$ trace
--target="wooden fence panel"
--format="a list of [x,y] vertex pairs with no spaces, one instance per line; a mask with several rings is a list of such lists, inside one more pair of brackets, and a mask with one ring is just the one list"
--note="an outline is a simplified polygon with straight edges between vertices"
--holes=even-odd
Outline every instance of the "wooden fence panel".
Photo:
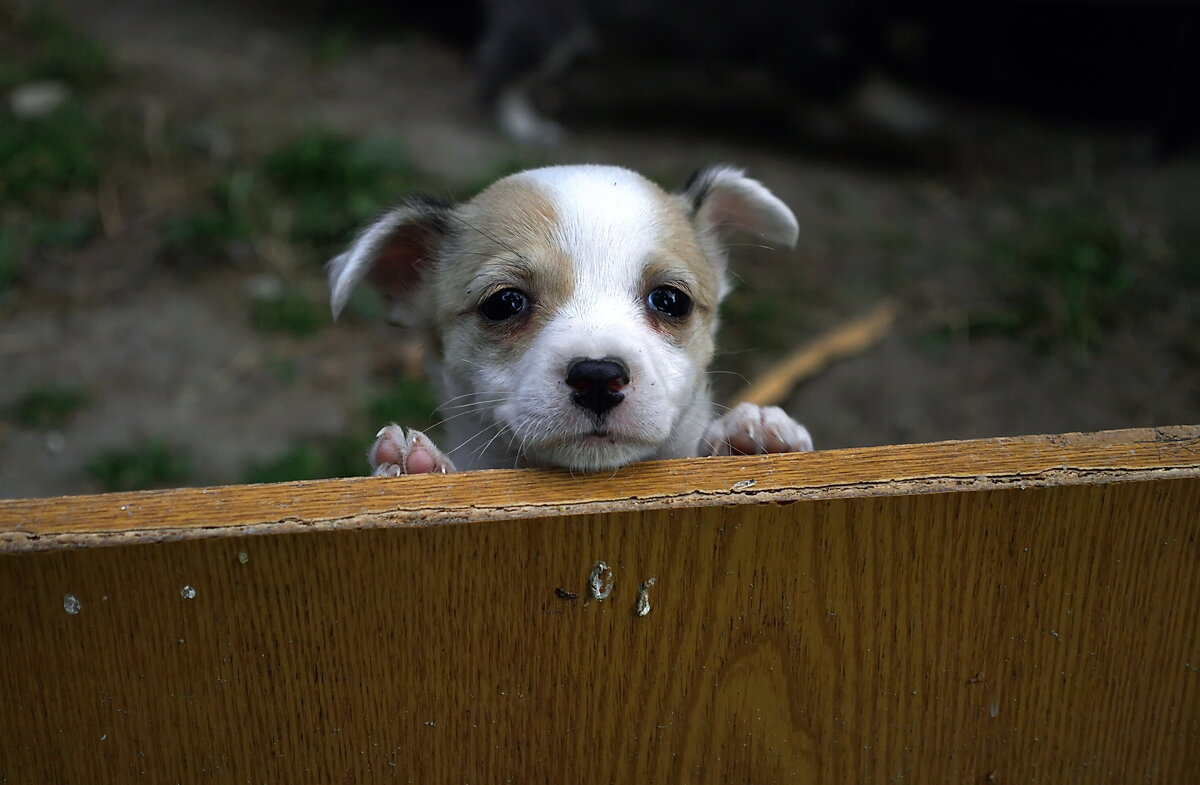
[[996,783],[1188,782],[1200,766],[1200,427],[648,464],[598,478],[551,472],[489,472],[454,476],[340,481],[0,502],[0,635],[0,782],[311,783]]

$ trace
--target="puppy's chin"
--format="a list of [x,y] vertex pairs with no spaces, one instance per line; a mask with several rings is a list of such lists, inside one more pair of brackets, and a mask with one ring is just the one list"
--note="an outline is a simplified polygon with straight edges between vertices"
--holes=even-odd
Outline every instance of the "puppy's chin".
[[610,435],[579,434],[579,436],[541,445],[525,443],[522,450],[537,464],[565,468],[575,471],[590,472],[610,471],[630,463],[648,459],[660,445],[643,441],[634,441]]

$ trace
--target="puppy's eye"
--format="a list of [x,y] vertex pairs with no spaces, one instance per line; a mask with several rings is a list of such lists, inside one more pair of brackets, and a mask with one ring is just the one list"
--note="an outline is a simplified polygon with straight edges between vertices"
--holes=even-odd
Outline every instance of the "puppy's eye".
[[689,315],[692,309],[692,301],[690,297],[678,288],[671,286],[661,286],[652,290],[647,297],[647,304],[650,309],[669,317],[680,319]]
[[479,308],[479,312],[485,319],[495,322],[507,320],[525,313],[529,307],[529,298],[525,293],[517,289],[511,288],[496,292],[483,301]]

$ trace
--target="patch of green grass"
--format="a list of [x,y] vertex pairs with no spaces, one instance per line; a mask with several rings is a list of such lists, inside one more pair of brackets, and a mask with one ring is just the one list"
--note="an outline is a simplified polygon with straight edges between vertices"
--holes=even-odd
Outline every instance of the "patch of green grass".
[[1200,284],[1200,223],[1185,225],[1181,224],[1173,227],[1168,234],[1169,241],[1173,254],[1175,266],[1184,281],[1190,284]]
[[424,430],[432,425],[434,412],[438,405],[436,397],[429,383],[423,379],[401,379],[388,389],[374,395],[368,402],[366,408],[366,417],[371,424],[378,423],[375,427],[394,422],[402,424],[406,427],[415,427],[419,430]]
[[1099,341],[1107,324],[1119,313],[1132,280],[1127,245],[1115,221],[1105,211],[1085,206],[1076,205],[1030,210],[1021,226],[1011,233],[991,239],[985,250],[993,270],[998,303],[975,307],[968,320],[970,328],[1025,335],[1042,345],[1065,342],[1082,357]]
[[23,215],[24,220],[18,220],[11,223],[0,223],[0,296],[4,295],[19,282],[26,267],[26,260],[32,251],[42,247],[79,248],[93,239],[99,231],[99,223],[94,217],[33,218]]
[[424,379],[403,379],[367,400],[358,423],[350,428],[350,436],[310,439],[299,442],[270,460],[248,462],[241,477],[242,483],[286,483],[293,480],[314,480],[338,477],[362,477],[367,471],[367,450],[371,444],[370,435],[382,425],[394,421],[427,432],[431,430],[433,410],[438,406],[432,390]]
[[875,245],[881,254],[888,256],[900,256],[915,253],[922,248],[922,240],[914,230],[892,226],[880,229],[875,236]]
[[783,328],[783,323],[790,315],[778,300],[744,283],[739,283],[727,297],[721,306],[723,329],[722,336],[731,351],[736,351],[741,347],[751,348],[771,354],[787,348],[787,342],[795,331]]
[[16,283],[20,277],[22,266],[21,262],[23,250],[22,238],[18,233],[16,229],[0,225],[0,296],[6,294]]
[[128,447],[104,450],[89,459],[85,467],[87,472],[105,492],[137,490],[174,485],[184,482],[190,474],[191,462],[189,453],[182,448],[169,445],[160,439],[153,438],[140,441]]
[[36,80],[53,79],[80,89],[91,89],[110,79],[113,71],[110,55],[103,46],[80,30],[46,3],[38,3],[19,10],[0,8],[0,49],[6,50],[6,56],[0,62],[0,91],[6,91],[22,83]]
[[0,203],[7,201],[25,202],[40,194],[53,193],[74,187],[94,185],[99,171],[98,147],[102,141],[99,128],[78,103],[67,102],[48,115],[31,118],[20,118],[0,109]]
[[944,352],[956,336],[980,337],[984,335],[996,335],[1008,337],[1017,337],[1024,333],[1032,322],[1036,321],[1036,316],[1026,312],[1002,306],[991,307],[980,307],[969,310],[959,320],[937,324],[919,337],[919,344],[923,350],[935,354]]
[[326,323],[323,306],[316,303],[301,293],[293,290],[286,290],[277,295],[256,298],[253,302],[253,320],[256,327],[266,331],[287,333],[300,337],[306,337],[315,333]]
[[386,206],[412,189],[415,179],[408,155],[402,145],[387,139],[356,139],[316,128],[266,156],[259,169],[277,193],[290,214],[288,233],[292,240],[301,242],[330,243],[344,241],[350,232],[377,215]]
[[205,206],[167,222],[161,233],[169,256],[210,255],[225,253],[234,242],[261,237],[273,237],[315,248],[298,254],[314,256],[323,262],[336,246],[346,242],[353,231],[377,216],[385,207],[411,190],[415,180],[405,148],[393,140],[358,139],[322,130],[311,130],[272,152],[252,168],[232,171],[213,184]]
[[97,236],[100,228],[99,222],[94,216],[78,217],[79,216],[56,219],[38,219],[31,224],[29,234],[31,243],[36,246],[50,246],[62,248],[80,248]]
[[277,379],[286,383],[290,383],[296,380],[298,374],[296,363],[290,358],[279,356],[272,356],[268,361],[268,366]]
[[355,26],[351,24],[344,23],[336,26],[322,37],[318,43],[313,54],[313,59],[316,64],[323,66],[331,65],[345,59],[354,49],[357,36]]
[[347,437],[299,443],[272,460],[250,462],[243,473],[243,483],[269,483],[364,475],[367,467],[366,454],[369,445],[358,439]]
[[377,393],[366,402],[362,416],[355,419],[366,424],[352,426],[349,436],[301,441],[272,459],[248,463],[241,479],[247,483],[267,483],[365,475],[368,467],[366,457],[371,440],[368,436],[382,425],[394,421],[429,432],[431,428],[433,412],[438,404],[428,383],[421,379],[403,379],[387,389]]
[[174,217],[166,221],[161,228],[161,238],[172,251],[184,251],[202,253],[224,250],[226,243],[230,241],[243,238],[236,221],[225,211],[212,208],[203,208],[194,212]]
[[366,454],[371,440],[365,437],[386,423],[397,422],[429,432],[433,423],[433,413],[437,403],[429,384],[424,379],[403,379],[367,400],[362,418],[367,424],[351,428],[352,436],[301,441],[273,459],[250,462],[243,473],[242,481],[249,483],[279,482],[365,475],[367,468]]
[[66,19],[43,3],[33,9],[30,20],[32,31],[38,42],[37,55],[32,70],[34,76],[41,78],[55,78],[80,88],[91,88],[106,82],[112,75],[111,57],[106,49],[98,42],[85,34]]
[[207,205],[193,212],[174,217],[163,224],[161,235],[169,253],[210,255],[225,251],[230,242],[249,240],[254,232],[254,225],[264,223],[258,212],[256,196],[256,173],[239,168],[229,173],[211,187]]
[[87,403],[88,397],[84,391],[76,387],[54,384],[50,384],[29,389],[12,407],[12,415],[14,420],[23,426],[43,429],[60,428],[66,425],[78,410]]

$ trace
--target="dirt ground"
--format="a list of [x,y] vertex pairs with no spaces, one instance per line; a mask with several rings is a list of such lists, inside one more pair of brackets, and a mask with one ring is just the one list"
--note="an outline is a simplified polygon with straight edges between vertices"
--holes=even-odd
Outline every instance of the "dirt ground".
[[[22,273],[0,301],[0,498],[80,493],[108,488],[95,461],[131,445],[164,444],[186,456],[186,468],[159,476],[157,483],[224,484],[255,478],[247,469],[295,452],[297,445],[367,444],[378,426],[363,409],[411,365],[402,335],[373,318],[361,317],[301,334],[263,329],[251,306],[258,292],[283,285],[320,300],[319,244],[283,243],[268,233],[220,260],[196,252],[183,264],[164,253],[163,225],[205,199],[205,183],[222,170],[256,160],[313,127],[355,138],[386,136],[402,144],[421,178],[444,196],[461,196],[515,162],[593,162],[629,165],[672,187],[700,164],[729,161],[744,166],[794,209],[802,229],[798,248],[782,254],[747,247],[734,256],[739,283],[725,318],[714,383],[724,400],[793,348],[893,297],[902,309],[895,327],[878,345],[799,384],[784,406],[810,428],[820,448],[1200,422],[1200,158],[1194,151],[1163,163],[1151,159],[1143,130],[1073,125],[931,97],[945,122],[913,164],[818,150],[773,129],[709,129],[701,111],[648,124],[581,110],[572,123],[570,97],[563,102],[569,134],[562,146],[542,151],[517,150],[501,137],[473,103],[471,71],[459,51],[420,32],[340,36],[315,12],[286,4],[139,0],[63,0],[56,7],[111,54],[114,77],[88,94],[88,105],[116,117],[124,135],[108,141],[108,165],[94,186],[64,196],[97,216],[99,231],[77,247],[41,246],[25,254]],[[41,421],[11,414],[47,385],[80,392],[68,415]]]

